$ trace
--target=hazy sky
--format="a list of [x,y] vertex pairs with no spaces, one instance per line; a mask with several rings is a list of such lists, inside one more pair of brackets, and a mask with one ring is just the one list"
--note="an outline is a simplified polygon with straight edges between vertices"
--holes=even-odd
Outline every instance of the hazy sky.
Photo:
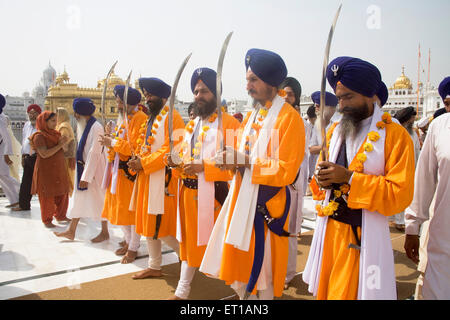
[[65,67],[72,81],[83,87],[95,87],[98,79],[104,78],[111,64],[118,59],[116,74],[123,78],[133,69],[133,81],[140,76],[158,77],[172,85],[179,66],[184,58],[192,51],[192,57],[181,79],[177,94],[182,100],[191,100],[190,78],[195,67],[205,66],[216,69],[220,48],[227,34],[234,31],[225,60],[223,79],[223,98],[246,99],[244,57],[248,49],[256,47],[275,51],[285,59],[289,75],[298,78],[302,85],[304,94],[308,95],[320,88],[324,50],[331,22],[340,2],[343,6],[331,48],[330,59],[343,55],[355,56],[369,61],[378,66],[387,85],[391,87],[404,65],[407,76],[416,84],[418,71],[417,58],[419,41],[421,45],[423,70],[421,81],[427,81],[428,49],[431,49],[431,83],[436,86],[446,76],[450,75],[450,42],[447,38],[450,27],[450,1],[446,0],[370,0],[315,1],[309,0],[167,0],[163,1],[145,0],[58,0],[33,1],[25,0],[0,0],[0,35],[1,43],[0,76],[0,93],[19,96],[25,91],[31,92],[39,81],[49,61],[59,74]]

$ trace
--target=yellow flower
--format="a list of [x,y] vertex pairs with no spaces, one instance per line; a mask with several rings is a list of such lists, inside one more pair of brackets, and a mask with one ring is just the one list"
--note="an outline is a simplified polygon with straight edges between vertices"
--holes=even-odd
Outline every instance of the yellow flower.
[[202,130],[205,132],[206,132],[211,128],[208,126],[203,126]]
[[136,140],[137,144],[141,144],[143,142],[142,139],[140,139],[140,138]]
[[380,135],[376,132],[374,131],[370,131],[372,132],[369,132],[368,136],[369,140],[375,142],[380,139]]
[[358,155],[357,153],[357,160],[362,163],[364,163],[367,159],[367,155],[363,153],[359,153]]
[[392,121],[391,115],[387,112],[385,112],[382,116],[383,123],[384,121],[386,124],[390,124]]
[[169,107],[167,106],[166,106],[162,109],[167,112],[169,111]]
[[259,112],[260,115],[264,117],[267,116],[268,112],[268,110],[264,109],[260,109]]
[[339,203],[338,203],[334,201],[330,201],[328,205],[333,211],[333,212],[337,210],[339,206]]
[[342,185],[340,186],[340,190],[343,194],[347,194],[349,192],[350,188],[351,187],[347,184]]
[[335,190],[333,191],[334,193],[335,198],[340,198],[342,196],[342,192],[339,190]]
[[267,101],[265,105],[266,108],[269,109],[271,108],[272,104],[272,102],[271,101]]
[[196,148],[193,149],[193,154],[195,155],[199,155],[200,154],[200,150]]
[[195,145],[196,148],[200,149],[202,147],[202,143],[201,142],[197,142]]
[[163,120],[162,119],[162,116],[160,115],[159,115],[155,118],[159,121]]
[[364,167],[362,163],[358,163],[357,165],[356,163],[355,170],[356,172],[361,173],[363,172],[364,168]]
[[368,142],[367,141],[364,145],[364,150],[367,152],[372,152],[374,148],[372,144]]
[[162,110],[161,113],[163,116],[167,113],[165,110]]

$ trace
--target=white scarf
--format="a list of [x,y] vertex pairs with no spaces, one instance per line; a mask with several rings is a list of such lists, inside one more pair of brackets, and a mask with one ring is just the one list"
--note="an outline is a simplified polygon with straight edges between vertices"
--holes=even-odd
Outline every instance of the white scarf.
[[[235,191],[236,185],[236,175],[232,180],[229,192],[220,212],[215,224],[208,243],[200,269],[200,271],[206,274],[217,277],[220,270],[223,247],[224,243],[230,244],[242,251],[248,251],[249,249],[256,207],[256,203],[259,189],[259,185],[254,185],[251,181],[253,164],[251,169],[245,169],[245,173],[241,185],[231,221],[227,232],[226,233],[228,217],[231,212],[231,200]],[[272,106],[264,120],[261,130],[250,156],[252,164],[258,158],[264,159],[267,158],[267,149],[274,125],[281,109],[285,103],[284,99],[277,95],[272,102]],[[246,125],[241,139],[239,151],[244,152],[246,138],[250,133],[254,121],[258,113],[259,108],[255,108],[252,112]]]
[[[149,186],[148,207],[147,214],[157,215],[164,214],[165,187],[165,166],[163,168],[149,175]],[[165,122],[168,112],[164,115],[160,114],[162,118],[159,122],[158,128],[156,130],[156,134],[152,135],[155,139],[153,143],[150,146],[150,150],[152,154],[161,148],[165,141]]]
[[[388,218],[377,212],[371,212],[364,209],[362,213],[362,227],[360,261],[358,295],[359,300],[386,300],[397,299],[396,290],[394,261],[388,223]],[[323,247],[328,217],[318,217],[308,259],[303,275],[303,279],[308,285],[308,291],[317,297],[322,261]],[[376,125],[381,119],[383,112],[376,104],[369,132],[375,131],[380,135],[380,139],[372,143],[374,150],[367,155],[367,159],[364,164],[364,174],[381,176],[385,175],[385,156],[384,152],[386,135],[386,129],[378,129]],[[343,138],[338,134],[333,134],[330,144],[330,162],[336,162]],[[329,199],[331,190],[327,190],[325,199]],[[338,132],[340,125],[338,125],[333,132]]]

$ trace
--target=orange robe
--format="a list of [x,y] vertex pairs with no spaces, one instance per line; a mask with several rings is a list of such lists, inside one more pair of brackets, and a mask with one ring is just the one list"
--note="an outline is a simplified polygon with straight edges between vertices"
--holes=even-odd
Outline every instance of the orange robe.
[[[169,150],[168,115],[164,123],[164,135],[165,133],[164,143],[161,148],[145,157],[141,158],[141,162],[143,170],[139,172],[135,183],[137,183],[137,193],[135,205],[136,211],[136,218],[135,222],[136,228],[136,232],[142,236],[151,237],[155,236],[156,222],[157,215],[148,213],[149,183],[149,175],[159,170],[163,169],[166,165],[164,159]],[[158,234],[158,238],[162,238],[168,236],[176,236],[176,226],[177,220],[176,216],[177,208],[177,196],[178,180],[174,173],[168,185],[168,191],[171,196],[165,195],[164,204],[164,214],[162,215],[160,228]],[[183,130],[184,126],[183,120],[179,113],[174,108],[173,113],[173,131],[178,130]],[[177,141],[174,134],[174,146],[181,142],[183,137],[179,135]],[[147,131],[147,127],[145,127],[145,132]]]
[[[413,198],[414,172],[414,150],[411,138],[403,127],[395,123],[386,125],[385,156],[385,176],[370,175],[362,173],[354,172],[352,179],[348,200],[348,207],[352,209],[365,209],[369,211],[378,212],[385,216],[390,216],[402,211],[409,205]],[[355,300],[358,296],[360,250],[348,249],[348,243],[357,244],[350,225],[332,219],[328,219],[323,248],[322,264],[318,290],[317,299],[338,300]],[[357,161],[355,157],[349,166],[349,170],[355,171]],[[327,134],[328,142],[335,127],[333,125]],[[364,141],[357,153],[363,152]],[[314,190],[319,190],[313,178],[315,186]],[[358,227],[359,238],[361,231]]]
[[[118,169],[117,185],[115,194],[111,194],[111,182],[106,191],[103,211],[102,212],[102,218],[106,218],[112,225],[122,225],[126,226],[135,224],[135,212],[129,210],[129,207],[134,183],[127,178],[124,171],[122,169]],[[147,116],[143,111],[139,111],[134,114],[129,122],[130,140],[133,151],[136,150],[137,145],[136,143],[141,125],[147,121]],[[119,154],[119,159],[122,161],[127,161],[131,155],[131,149],[127,137],[127,133],[125,133],[124,137],[117,140],[113,148],[114,152]]]
[[[285,103],[280,110],[273,129],[279,131],[279,159],[271,159],[271,140],[267,149],[268,159],[258,159],[253,167],[252,183],[280,187],[287,186],[293,182],[303,159],[305,143],[305,130],[302,119],[293,107]],[[254,228],[252,234],[248,251],[242,251],[229,244],[224,244],[219,277],[229,285],[236,281],[248,283],[250,276],[253,262],[254,250]],[[278,236],[272,232],[270,237],[273,291],[275,296],[282,296],[288,260],[288,238]],[[272,217],[277,218],[282,216],[286,203],[286,191],[283,187],[266,205]],[[227,225],[228,230],[239,191],[242,179],[237,172],[235,193],[232,195],[230,213]],[[243,130],[249,118],[249,112],[241,126]],[[268,227],[264,223],[265,240],[267,236]],[[289,216],[283,228],[288,230]],[[274,168],[278,165],[277,170],[261,170],[265,168]],[[266,171],[272,171],[269,175]],[[256,293],[257,283],[254,292]]]
[[[180,192],[180,216],[182,240],[180,243],[180,259],[187,262],[190,267],[199,267],[203,258],[204,253],[206,249],[206,245],[200,246],[197,245],[198,213],[198,190],[190,189],[182,184]],[[215,167],[215,163],[207,159],[203,159],[205,178],[206,181],[229,181],[234,177],[230,171],[223,171]],[[223,115],[223,137],[226,137],[226,130],[237,130],[240,126],[239,121],[235,118],[224,112]],[[215,199],[214,221],[216,221],[218,215],[221,209],[220,203]],[[233,148],[235,144],[235,138],[234,141],[224,141]]]

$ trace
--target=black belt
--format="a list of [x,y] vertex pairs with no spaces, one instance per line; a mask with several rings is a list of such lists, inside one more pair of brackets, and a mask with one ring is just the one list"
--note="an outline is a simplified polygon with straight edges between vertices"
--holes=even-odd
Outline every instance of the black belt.
[[186,178],[184,180],[183,178],[183,183],[186,187],[190,189],[197,190],[198,188],[198,179],[194,179]]
[[[215,194],[215,198],[222,206],[228,194],[229,189],[228,184],[226,181],[215,181],[214,184]],[[187,188],[195,190],[198,190],[198,179],[185,178],[184,180],[183,178],[183,183]]]
[[360,239],[357,232],[357,227],[362,227],[362,209],[350,209],[345,201],[342,197],[334,200],[335,202],[339,203],[338,209],[334,213],[334,214],[328,217],[338,221],[350,225],[355,236],[358,246],[362,246],[361,245]]
[[125,161],[119,160],[119,164],[118,168],[123,170],[125,174],[126,177],[132,182],[136,181],[135,180],[137,175],[132,175],[129,171],[129,169],[127,163],[129,161]]

